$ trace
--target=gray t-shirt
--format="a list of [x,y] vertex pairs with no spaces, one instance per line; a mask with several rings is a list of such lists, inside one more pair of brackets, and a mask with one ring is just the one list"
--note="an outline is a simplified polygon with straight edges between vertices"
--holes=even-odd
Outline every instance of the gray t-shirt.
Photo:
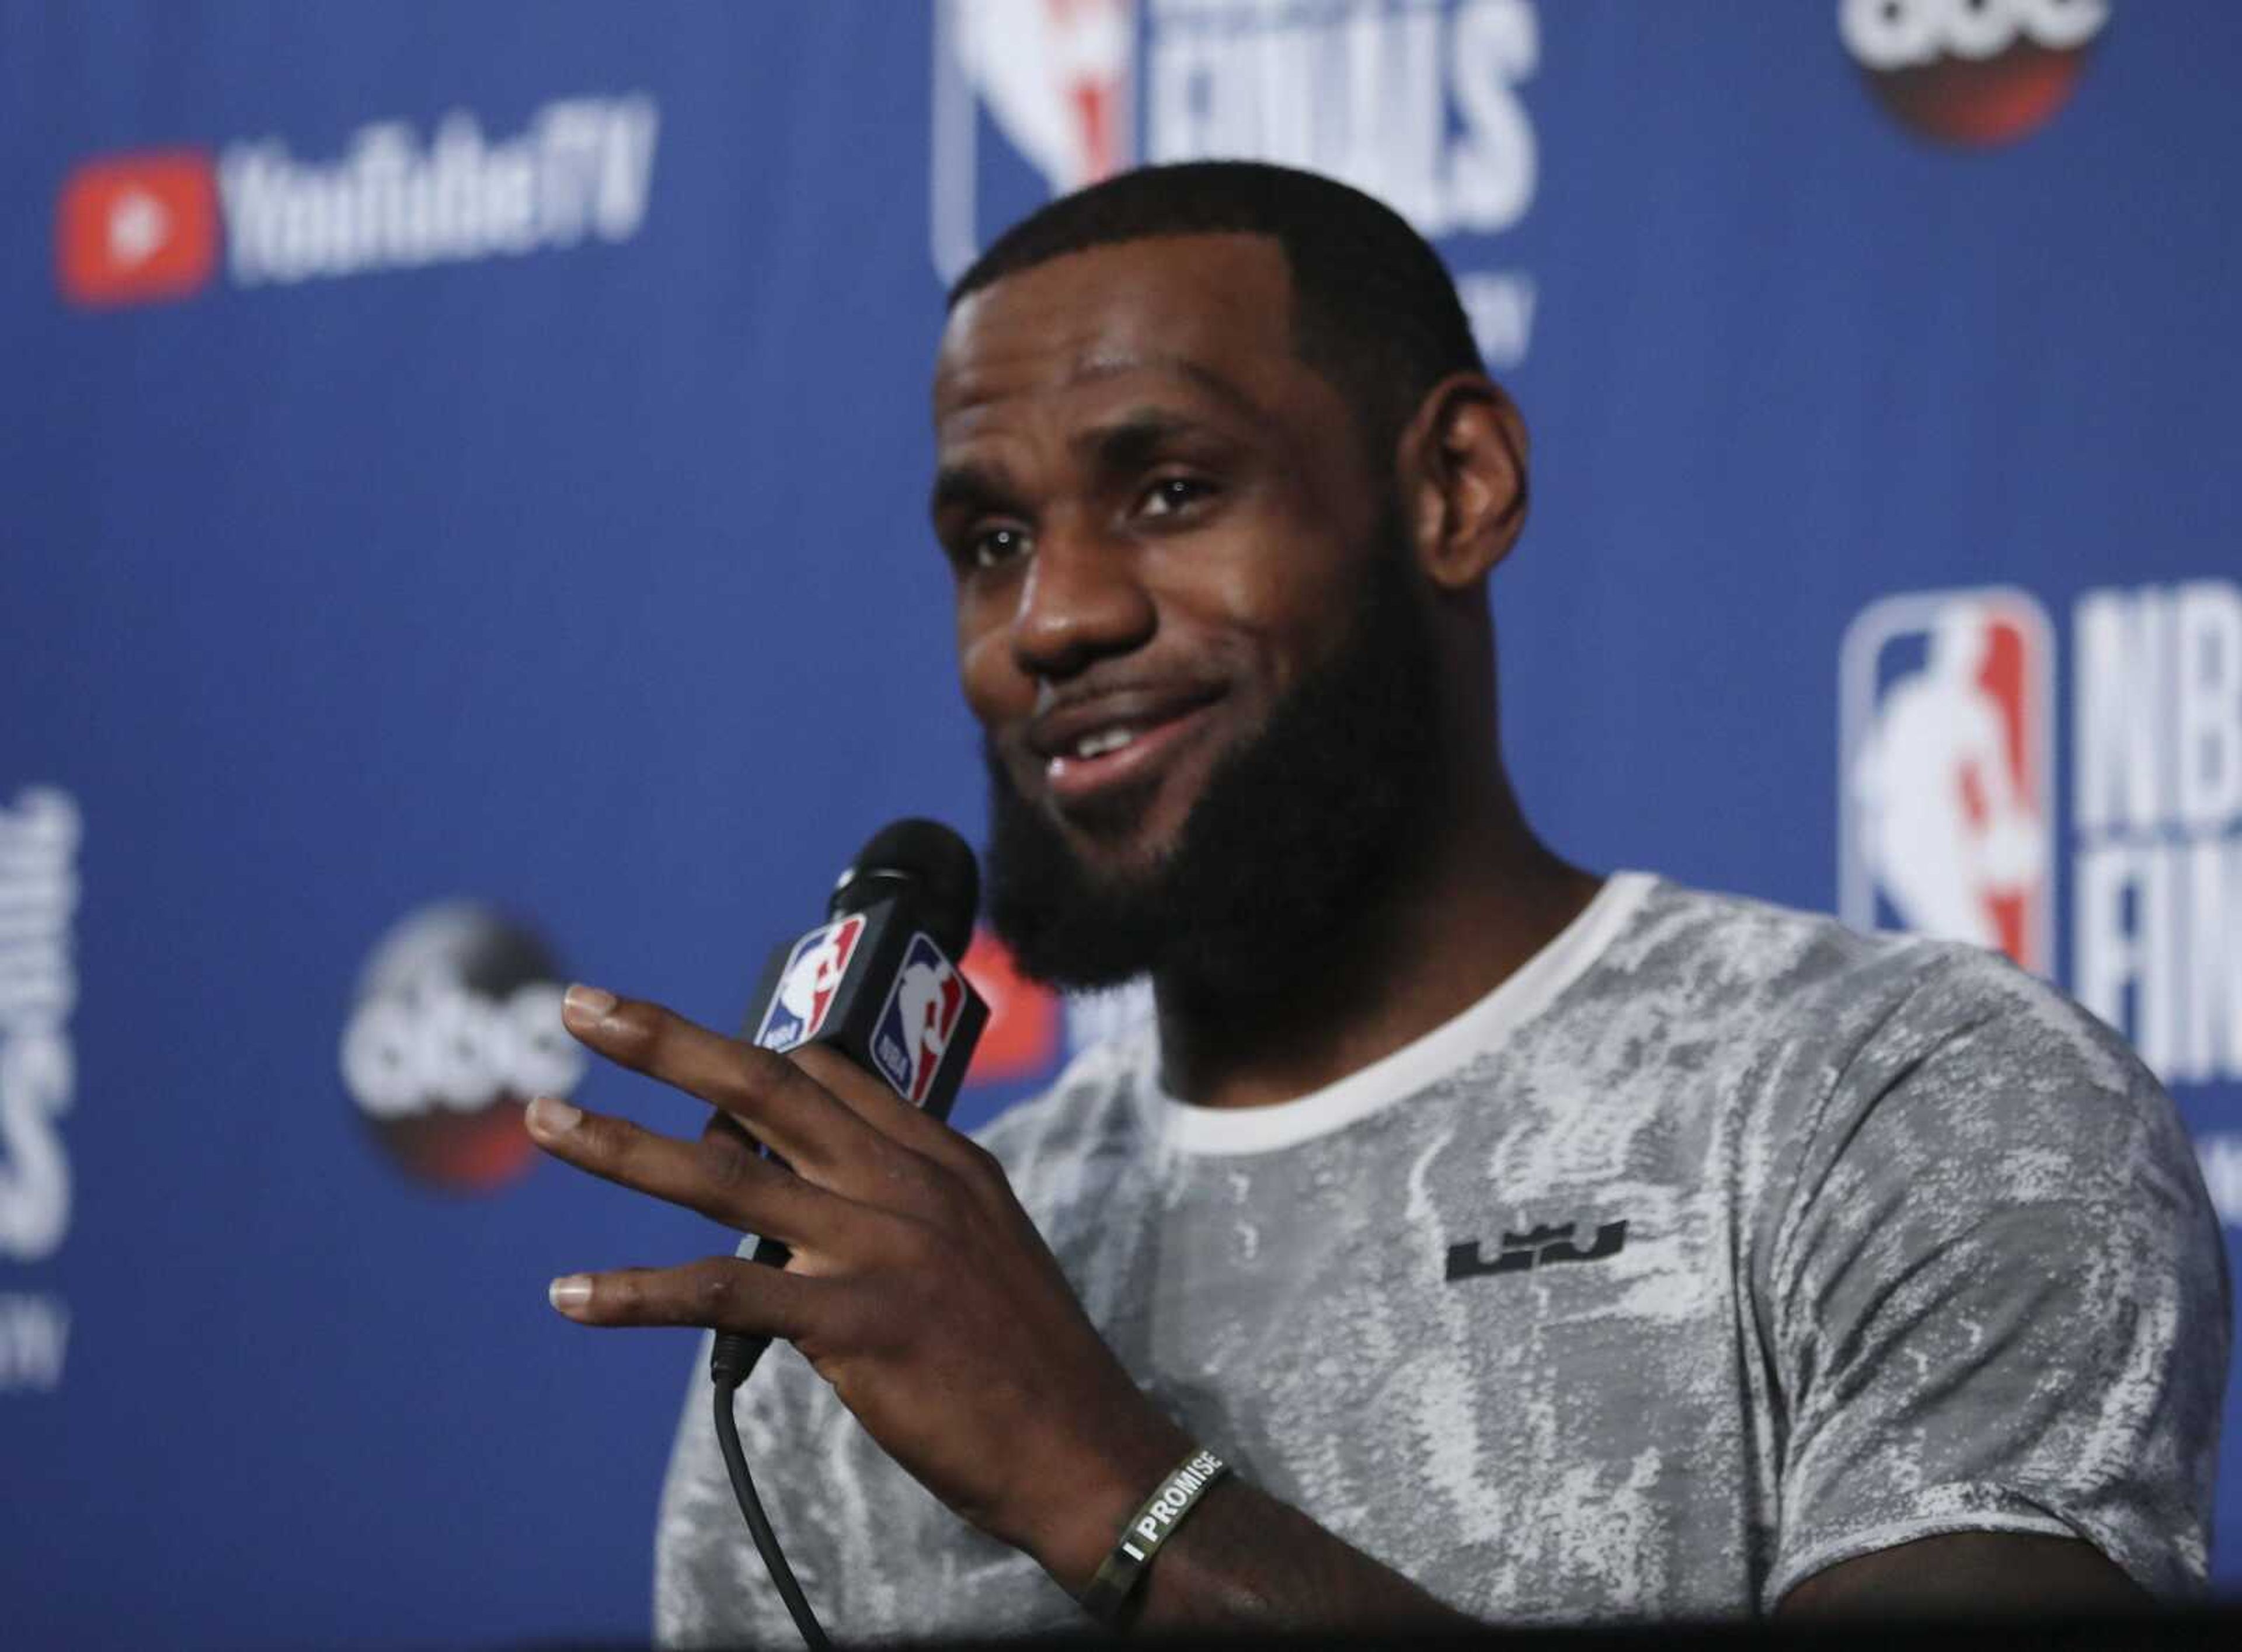
[[[1110,1344],[1156,1401],[1251,1480],[1460,1610],[1506,1622],[1751,1614],[1832,1562],[1942,1531],[1998,1530],[2083,1537],[2160,1595],[2201,1589],[2230,1326],[2224,1248],[2187,1141],[2156,1081],[2105,1027],[1999,957],[1969,947],[1856,935],[1822,918],[1619,875],[1567,930],[1486,998],[1409,1046],[1310,1097],[1256,1110],[1193,1109],[1161,1093],[1151,1030],[1089,1051],[1044,1098],[1004,1115],[983,1134]],[[775,1348],[738,1407],[748,1452],[791,1561],[829,1629],[851,1639],[1078,1626],[1080,1611],[1030,1559],[973,1532],[888,1460],[798,1356]],[[674,1645],[793,1638],[732,1502],[696,1370],[661,1502],[655,1628]]]

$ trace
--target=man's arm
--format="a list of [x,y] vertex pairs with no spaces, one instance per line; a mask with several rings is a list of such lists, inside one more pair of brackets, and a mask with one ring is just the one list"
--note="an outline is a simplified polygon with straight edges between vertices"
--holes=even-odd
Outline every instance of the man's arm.
[[1124,1621],[1130,1627],[1164,1631],[1247,1632],[1301,1630],[1345,1626],[1455,1632],[1481,1626],[1333,1535],[1293,1508],[1250,1485],[1229,1477],[1205,1494],[1184,1528],[1168,1540],[1137,1592]]
[[2111,1032],[2046,986],[1989,954],[1953,947],[1908,959],[1910,990],[1849,1054],[1825,1101],[1785,1138],[1792,1159],[1769,1180],[1782,1201],[1760,1226],[1753,1288],[1772,1379],[1782,1396],[1778,1540],[1770,1588],[1788,1611],[2089,1610],[2201,1589],[2228,1320],[2223,1248],[2185,1132],[2153,1078]]
[[[1273,1632],[1353,1627],[1456,1632],[1481,1626],[1320,1527],[1303,1513],[1232,1474],[1205,1492],[1181,1524],[1167,1537],[1122,1612],[1124,1627],[1152,1631]],[[1060,1584],[1078,1598],[1145,1497],[1191,1448],[1187,1436],[1161,1418],[1146,1440],[1165,1441],[1144,1454],[1135,1481],[1117,1480],[1080,1507],[1082,1517],[1037,1557]]]
[[[568,1030],[599,1053],[714,1105],[719,1114],[696,1144],[545,1100],[532,1105],[529,1128],[545,1151],[592,1173],[792,1246],[785,1272],[724,1256],[669,1268],[619,1270],[555,1280],[554,1305],[577,1322],[597,1326],[691,1325],[790,1340],[886,1453],[965,1520],[1034,1557],[1069,1592],[1079,1597],[1134,1511],[1197,1443],[1151,1404],[1098,1336],[992,1157],[829,1051],[812,1047],[782,1057],[713,1034],[657,1006],[571,990]],[[1231,1478],[1216,1484],[1166,1544],[1128,1609],[1145,1627],[1244,1629],[1417,1625],[1453,1630],[1471,1622],[1260,1489]],[[756,1155],[753,1141],[767,1143],[785,1165]]]
[[1924,1538],[1842,1561],[1800,1582],[1777,1607],[1777,1616],[1796,1618],[1839,1617],[2108,1616],[2138,1612],[2151,1605],[2151,1598],[2096,1548],[2080,1540],[2022,1533],[1963,1532]]

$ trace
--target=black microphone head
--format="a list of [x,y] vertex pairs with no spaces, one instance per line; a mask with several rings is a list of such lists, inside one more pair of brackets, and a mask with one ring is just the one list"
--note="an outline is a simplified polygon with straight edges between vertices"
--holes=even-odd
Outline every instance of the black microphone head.
[[961,960],[970,942],[978,901],[978,870],[973,850],[957,832],[938,822],[912,817],[893,823],[874,835],[840,877],[829,906],[829,917],[839,917],[898,894],[907,895],[923,929],[952,960]]

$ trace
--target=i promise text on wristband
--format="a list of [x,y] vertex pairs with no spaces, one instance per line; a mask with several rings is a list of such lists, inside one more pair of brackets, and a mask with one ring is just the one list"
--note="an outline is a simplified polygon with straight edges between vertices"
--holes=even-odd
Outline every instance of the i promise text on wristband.
[[1225,1463],[1212,1451],[1199,1447],[1172,1470],[1124,1528],[1115,1548],[1102,1564],[1081,1598],[1081,1605],[1101,1622],[1113,1623],[1155,1555],[1210,1486],[1228,1471]]

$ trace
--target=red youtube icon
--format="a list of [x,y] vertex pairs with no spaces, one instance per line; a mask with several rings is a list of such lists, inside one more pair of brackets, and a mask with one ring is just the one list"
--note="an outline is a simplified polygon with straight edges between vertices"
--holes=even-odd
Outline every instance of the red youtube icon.
[[207,151],[182,150],[117,154],[82,163],[65,178],[57,210],[57,279],[64,298],[79,306],[104,307],[185,297],[207,284],[215,271],[218,240],[218,218],[213,163]]

